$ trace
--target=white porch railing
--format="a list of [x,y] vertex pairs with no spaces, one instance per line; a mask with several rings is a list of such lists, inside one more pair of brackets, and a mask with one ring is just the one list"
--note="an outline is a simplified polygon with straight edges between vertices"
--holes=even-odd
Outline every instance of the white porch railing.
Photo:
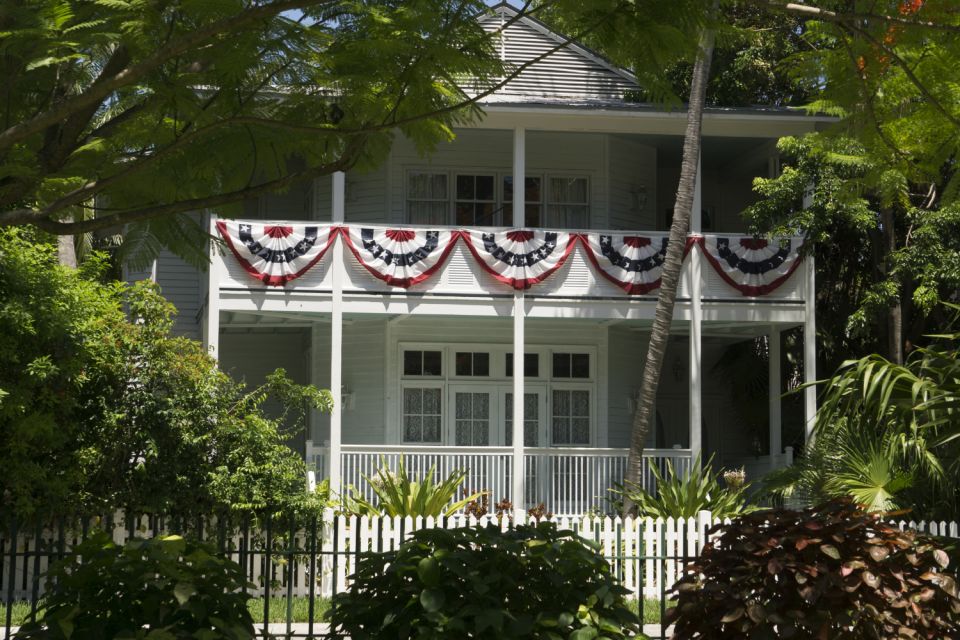
[[[351,486],[369,501],[375,494],[364,476],[374,479],[381,466],[396,471],[401,455],[410,477],[420,478],[433,466],[436,470],[435,480],[440,480],[457,470],[466,470],[467,476],[460,490],[460,497],[482,490],[488,492],[491,506],[504,497],[516,502],[512,495],[512,447],[468,447],[389,445],[343,445],[341,454],[342,486]],[[617,496],[609,491],[622,483],[626,473],[628,449],[610,448],[529,448],[525,450],[525,488],[524,505],[529,508],[542,503],[553,513],[571,515],[611,511],[609,501]],[[648,449],[644,451],[641,484],[646,490],[654,490],[656,483],[652,468],[664,473],[669,460],[678,473],[685,474],[691,469],[691,455],[689,449]],[[308,444],[308,463],[315,467],[317,479],[327,477],[329,450]]]

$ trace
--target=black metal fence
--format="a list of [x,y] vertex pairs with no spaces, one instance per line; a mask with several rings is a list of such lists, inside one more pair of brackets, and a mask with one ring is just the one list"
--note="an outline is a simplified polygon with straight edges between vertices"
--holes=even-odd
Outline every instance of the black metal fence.
[[[177,534],[200,539],[215,547],[219,554],[240,564],[250,582],[259,638],[335,638],[324,618],[332,596],[349,587],[349,576],[365,554],[395,550],[412,531],[431,526],[476,526],[481,523],[458,516],[447,521],[350,517],[335,515],[232,520],[211,518],[188,519],[151,516],[131,517],[118,514],[58,522],[51,525],[24,528],[11,521],[0,534],[0,638],[14,638],[17,627],[36,618],[44,595],[47,568],[69,555],[72,548],[98,530],[108,533],[118,544],[135,537]],[[557,525],[575,530],[583,537],[595,540],[618,578],[636,591],[639,616],[663,620],[672,583],[700,547],[700,535],[709,521],[688,521],[686,531],[652,521],[565,519]],[[666,629],[658,625],[652,638],[667,638]]]

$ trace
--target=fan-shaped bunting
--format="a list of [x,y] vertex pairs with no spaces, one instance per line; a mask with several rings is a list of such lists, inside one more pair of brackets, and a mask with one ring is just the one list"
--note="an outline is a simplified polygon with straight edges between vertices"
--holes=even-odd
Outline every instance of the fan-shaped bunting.
[[351,226],[343,228],[344,237],[350,250],[361,264],[374,276],[393,286],[406,288],[425,280],[443,266],[457,239],[457,232],[447,230],[399,229]]
[[281,286],[303,275],[323,257],[335,238],[336,232],[334,227],[304,224],[258,223],[218,220],[216,224],[218,231],[241,265],[251,276],[270,286]]
[[534,229],[491,232],[474,230],[459,231],[470,251],[485,270],[498,280],[518,290],[522,290],[541,282],[562,266],[573,249],[575,236],[571,233]]
[[722,278],[746,296],[762,296],[774,291],[787,280],[800,264],[801,257],[799,252],[803,240],[799,238],[769,239],[749,237],[722,237],[709,235],[701,238],[699,242],[707,259]]

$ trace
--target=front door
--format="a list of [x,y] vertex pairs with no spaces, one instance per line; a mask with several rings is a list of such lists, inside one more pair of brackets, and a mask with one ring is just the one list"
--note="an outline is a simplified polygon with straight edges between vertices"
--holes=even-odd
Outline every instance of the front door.
[[[526,384],[524,392],[525,397],[524,414],[524,447],[545,447],[548,443],[545,417],[546,413],[546,389],[541,385],[534,385]],[[512,446],[513,424],[513,393],[512,386],[505,386],[500,388],[500,404],[504,427],[504,445]]]

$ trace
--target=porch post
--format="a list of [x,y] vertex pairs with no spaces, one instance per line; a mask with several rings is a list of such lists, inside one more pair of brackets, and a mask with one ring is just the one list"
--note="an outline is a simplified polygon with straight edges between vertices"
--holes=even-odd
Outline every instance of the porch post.
[[[697,249],[690,252],[690,307],[689,358],[689,440],[691,455],[691,465],[700,453],[702,446],[702,308],[701,304],[702,286],[701,254]],[[690,230],[692,234],[699,234],[701,230],[702,197],[701,193],[702,177],[702,159],[700,159],[696,177],[693,209],[691,213]]]
[[[524,360],[525,346],[525,300],[523,291],[515,291],[513,302],[513,397],[512,423],[513,463],[512,467],[513,485],[512,490],[515,515],[515,522],[521,522],[525,516],[525,479],[524,424],[525,378]],[[514,130],[513,167],[513,226],[517,228],[525,227],[525,128],[518,127]]]
[[[806,283],[804,288],[805,300],[804,345],[804,381],[807,385],[817,380],[816,367],[816,332],[815,309],[815,263],[812,255],[807,255],[804,260]],[[809,386],[804,389],[804,398],[805,436],[806,442],[812,442],[814,421],[816,413],[817,388]]]
[[[342,481],[341,474],[342,412],[342,333],[343,243],[341,239],[337,239],[333,247],[331,266],[332,296],[331,301],[331,362],[330,387],[334,402],[330,418],[330,440],[329,455],[330,489],[332,494],[336,495],[340,494]],[[335,172],[332,177],[332,224],[337,225],[344,223],[345,181],[345,172]]]
[[[222,267],[222,258],[219,253],[217,243],[212,239],[217,237],[216,216],[210,214],[208,231],[211,237],[209,241],[209,262],[207,278],[207,297],[202,329],[203,345],[207,354],[217,361],[219,357],[219,313],[220,309],[219,292],[219,284]],[[152,279],[156,282],[156,261],[154,261]]]
[[777,468],[775,458],[783,454],[782,437],[781,390],[782,379],[781,372],[781,334],[779,328],[775,325],[771,325],[768,335],[769,349],[768,353],[769,361],[768,375],[769,397],[769,452],[772,471]]

